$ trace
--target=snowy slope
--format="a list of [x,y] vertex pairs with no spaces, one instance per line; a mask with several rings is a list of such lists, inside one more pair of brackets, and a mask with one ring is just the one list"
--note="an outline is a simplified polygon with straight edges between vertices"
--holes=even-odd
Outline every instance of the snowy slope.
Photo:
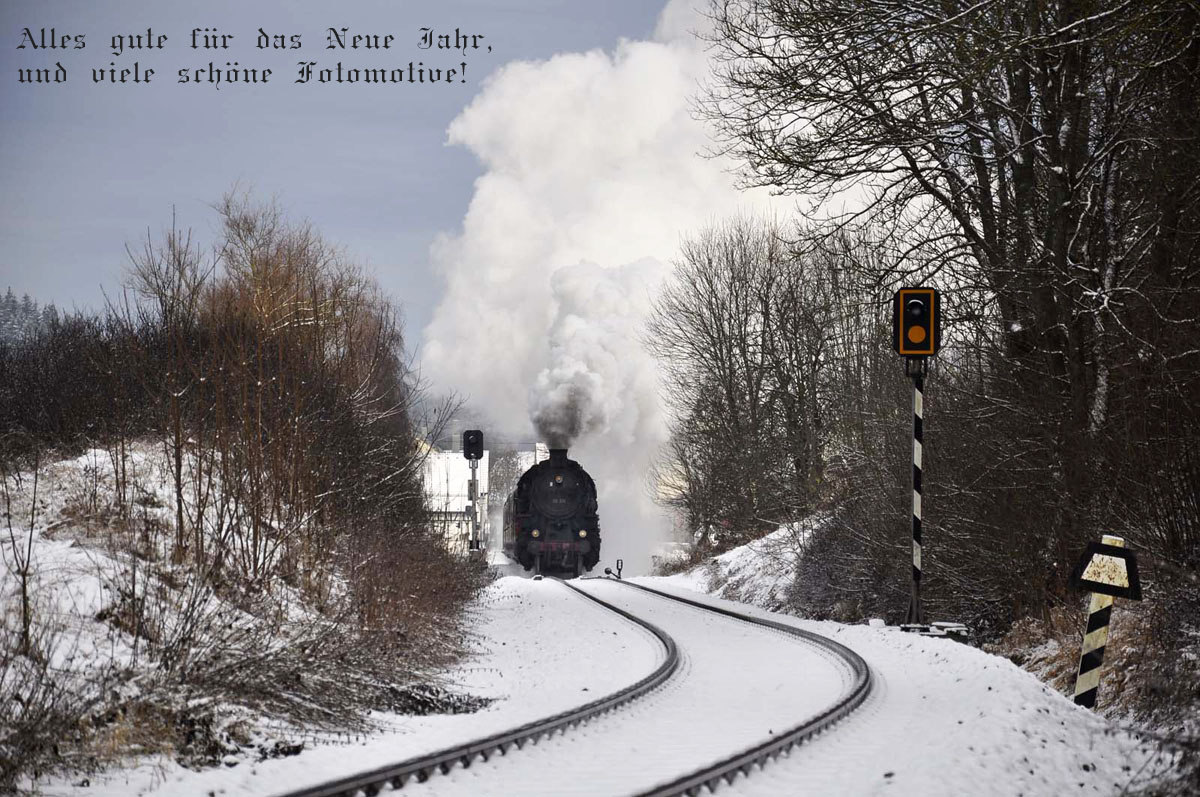
[[775,610],[784,605],[786,591],[792,582],[804,543],[812,530],[827,520],[822,515],[799,523],[784,525],[759,539],[718,556],[705,565],[686,572],[664,578],[661,582]]
[[[723,792],[752,795],[835,794],[986,795],[1116,794],[1161,772],[1168,763],[1152,749],[1052,691],[1006,660],[948,640],[913,636],[894,629],[809,622],[738,605],[737,609],[827,635],[857,650],[871,665],[877,688],[864,706],[834,729]],[[473,716],[392,719],[394,731],[356,744],[319,748],[292,758],[204,773],[146,768],[87,794],[231,795],[271,793],[444,746],[577,703],[640,677],[657,663],[660,654],[651,637],[552,583],[505,577],[493,588],[477,617],[485,642],[478,658],[455,675],[468,690],[500,698],[489,710]],[[603,717],[577,730],[485,764],[439,776],[413,790],[413,794],[627,794],[645,786],[647,772],[685,753],[700,760],[722,748],[730,752],[755,735],[796,715],[806,715],[836,688],[817,663],[796,658],[792,640],[767,648],[705,615],[693,616],[691,632],[680,626],[681,617],[697,610],[667,608],[656,618],[676,634],[688,660],[686,674],[707,684],[712,697],[683,694],[681,684],[668,685],[624,716]],[[718,694],[741,676],[752,687],[740,704],[725,708]],[[782,688],[762,675],[771,667],[784,667],[791,684]],[[619,600],[624,592],[615,585],[592,586]],[[683,591],[658,579],[637,579],[662,589]],[[634,611],[647,611],[646,599],[626,598]]]

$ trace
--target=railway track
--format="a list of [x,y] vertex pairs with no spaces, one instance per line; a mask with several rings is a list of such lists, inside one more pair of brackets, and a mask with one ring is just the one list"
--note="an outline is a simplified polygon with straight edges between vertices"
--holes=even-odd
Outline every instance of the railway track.
[[[514,748],[520,749],[580,725],[673,683],[678,670],[691,668],[673,638],[658,625],[590,592],[565,581],[560,584],[651,632],[660,641],[667,656],[654,671],[636,683],[580,707],[454,747],[286,794],[282,797],[333,797],[343,795],[374,795],[385,789],[426,782],[438,773],[447,773],[459,766],[467,768],[498,755],[506,756]],[[743,747],[731,755],[713,755],[705,765],[684,767],[684,774],[665,780],[648,789],[641,785],[632,791],[645,795],[693,795],[716,789],[723,781],[727,783],[799,745],[851,713],[869,694],[872,682],[869,668],[859,655],[833,640],[781,623],[753,617],[640,585],[603,579],[584,580],[617,585],[629,590],[628,596],[644,595],[692,608],[670,611],[689,612],[693,609],[780,634],[820,651],[844,672],[842,693],[834,701],[781,732],[771,731],[765,740]],[[644,711],[652,718],[653,705]],[[435,784],[417,788],[424,792]]]
[[581,706],[462,744],[382,767],[333,780],[307,788],[286,793],[279,797],[355,797],[360,794],[376,795],[386,787],[398,789],[411,781],[424,782],[437,773],[447,773],[455,766],[469,767],[477,761],[486,761],[495,755],[506,755],[514,748],[518,749],[559,732],[569,729],[645,695],[670,678],[680,664],[679,650],[673,639],[658,627],[583,591],[566,582],[560,581],[565,587],[640,626],[654,635],[664,647],[666,657],[659,667],[638,682]]
[[641,797],[673,797],[677,795],[699,795],[703,790],[714,791],[721,782],[732,783],[739,774],[748,776],[752,770],[789,751],[846,717],[866,699],[873,687],[870,668],[860,655],[844,645],[826,637],[781,623],[751,616],[637,584],[622,582],[627,586],[671,600],[752,624],[769,628],[803,640],[827,651],[845,662],[853,675],[849,689],[828,708],[782,733],[707,766],[642,793]]

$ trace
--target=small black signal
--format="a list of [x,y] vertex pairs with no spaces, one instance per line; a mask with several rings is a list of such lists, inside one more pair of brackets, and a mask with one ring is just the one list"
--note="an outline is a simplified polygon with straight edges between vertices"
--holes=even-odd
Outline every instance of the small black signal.
[[480,460],[483,456],[483,434],[481,430],[468,430],[463,432],[462,443],[463,454],[468,459]]
[[919,287],[900,289],[895,295],[893,303],[893,347],[899,354],[911,357],[935,356],[941,344],[940,297],[936,289]]

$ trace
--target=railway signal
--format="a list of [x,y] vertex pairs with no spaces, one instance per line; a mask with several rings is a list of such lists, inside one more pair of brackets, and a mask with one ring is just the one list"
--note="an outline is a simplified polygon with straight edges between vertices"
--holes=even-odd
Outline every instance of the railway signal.
[[468,430],[463,432],[462,441],[462,448],[464,456],[469,460],[478,460],[482,458],[484,449],[484,439],[482,430]]
[[923,397],[924,377],[927,371],[927,358],[936,355],[941,343],[941,300],[937,289],[924,286],[899,289],[893,297],[893,348],[905,358],[905,373],[913,380],[913,447],[911,528],[912,532],[912,585],[905,625],[915,630],[924,630],[925,619],[921,597],[922,563],[922,515]]
[[1074,695],[1074,703],[1090,708],[1095,708],[1114,596],[1141,601],[1141,592],[1136,560],[1133,552],[1126,549],[1122,538],[1104,534],[1101,543],[1091,542],[1071,574],[1069,582],[1072,587],[1089,590],[1091,594]]
[[483,456],[484,451],[483,446],[484,437],[482,430],[468,430],[463,432],[462,439],[462,449],[464,456],[469,462],[471,473],[468,490],[468,494],[471,502],[469,506],[470,516],[470,536],[468,548],[474,553],[482,550],[479,534],[479,519],[477,470],[479,461]]
[[934,288],[919,287],[899,289],[893,300],[893,347],[898,353],[907,357],[924,357],[936,355],[941,343],[940,298],[938,291]]

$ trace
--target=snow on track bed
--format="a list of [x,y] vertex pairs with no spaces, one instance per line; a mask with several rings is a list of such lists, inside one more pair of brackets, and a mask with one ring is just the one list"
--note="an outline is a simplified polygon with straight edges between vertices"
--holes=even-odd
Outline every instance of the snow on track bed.
[[852,647],[870,663],[876,686],[865,702],[829,734],[823,734],[718,793],[745,797],[778,797],[782,795],[838,795],[1058,797],[1062,795],[1111,795],[1128,793],[1162,773],[1169,761],[1160,752],[1052,690],[1005,659],[950,640],[921,637],[894,629],[801,620],[681,589],[673,579],[641,578],[632,581],[694,600],[816,632]]
[[440,772],[447,773],[457,766],[467,768],[477,761],[487,761],[493,756],[499,756],[557,733],[568,732],[582,723],[621,707],[651,692],[675,674],[680,660],[674,640],[655,626],[621,609],[605,603],[576,587],[567,585],[573,592],[653,634],[664,647],[665,660],[652,672],[635,683],[581,705],[481,738],[375,769],[342,776],[328,782],[288,793],[288,797],[357,797],[361,794],[372,795],[386,787],[400,788],[410,781],[423,782]]
[[664,658],[663,646],[651,633],[553,581],[505,577],[488,587],[472,614],[471,622],[479,634],[476,655],[446,675],[446,682],[467,693],[492,698],[497,702],[476,714],[417,716],[378,715],[388,730],[353,743],[319,744],[293,757],[263,761],[243,760],[233,766],[196,772],[182,767],[166,757],[147,758],[130,767],[90,776],[90,787],[79,787],[64,779],[42,784],[42,794],[96,797],[128,797],[153,794],[157,797],[225,797],[278,794],[438,750],[578,706],[632,684],[654,670]]
[[[841,658],[798,637],[729,618],[603,579],[572,582],[597,597],[657,625],[674,638],[683,657],[677,674],[654,692],[618,710],[510,755],[403,787],[405,795],[614,795],[639,793],[702,768],[792,728],[836,703],[855,682],[855,674]],[[623,668],[619,655],[607,662],[579,666]]]

